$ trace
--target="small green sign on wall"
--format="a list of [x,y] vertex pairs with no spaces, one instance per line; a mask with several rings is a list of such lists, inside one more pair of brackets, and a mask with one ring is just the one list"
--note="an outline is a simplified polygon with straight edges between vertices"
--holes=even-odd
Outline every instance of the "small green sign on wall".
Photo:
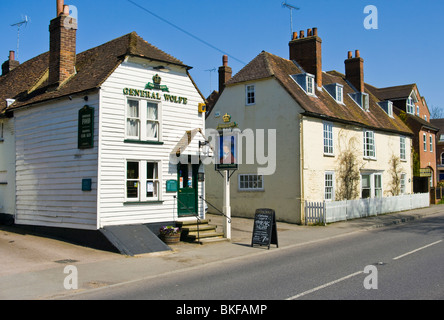
[[83,149],[94,148],[94,108],[85,105],[82,109],[79,110],[78,127],[78,148]]
[[169,192],[177,192],[178,190],[178,185],[177,180],[168,180],[166,183],[166,191]]

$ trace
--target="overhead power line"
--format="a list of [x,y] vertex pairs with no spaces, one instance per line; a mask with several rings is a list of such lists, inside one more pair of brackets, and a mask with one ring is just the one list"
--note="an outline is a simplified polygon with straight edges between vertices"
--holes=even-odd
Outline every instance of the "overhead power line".
[[230,57],[235,60],[244,65],[246,65],[246,63],[241,60],[234,57],[226,52],[222,50],[202,39],[196,36],[180,27],[169,21],[154,13],[146,8],[131,0],[126,0],[136,6],[142,10],[152,15],[162,21],[166,23],[184,33],[198,41],[213,49]]

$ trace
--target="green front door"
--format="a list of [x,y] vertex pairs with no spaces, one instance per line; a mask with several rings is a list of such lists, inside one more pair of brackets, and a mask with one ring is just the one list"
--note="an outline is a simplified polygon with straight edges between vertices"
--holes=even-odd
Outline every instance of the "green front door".
[[178,180],[179,184],[178,189],[178,213],[179,217],[194,215],[197,215],[198,207],[198,183],[197,179],[198,175],[198,165],[186,164],[178,164]]

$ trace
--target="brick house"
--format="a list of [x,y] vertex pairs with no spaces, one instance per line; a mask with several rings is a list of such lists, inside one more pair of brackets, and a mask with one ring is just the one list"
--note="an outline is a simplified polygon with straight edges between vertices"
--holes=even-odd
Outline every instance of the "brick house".
[[395,113],[401,118],[414,133],[413,142],[414,153],[413,168],[414,179],[413,182],[413,188],[415,193],[428,192],[430,188],[435,187],[437,182],[436,175],[437,171],[436,160],[437,155],[436,148],[436,136],[439,129],[430,121],[430,113],[425,98],[420,95],[418,88],[416,84],[410,84],[408,85],[397,86],[382,88],[377,88],[367,85],[368,89],[381,100],[393,104]]

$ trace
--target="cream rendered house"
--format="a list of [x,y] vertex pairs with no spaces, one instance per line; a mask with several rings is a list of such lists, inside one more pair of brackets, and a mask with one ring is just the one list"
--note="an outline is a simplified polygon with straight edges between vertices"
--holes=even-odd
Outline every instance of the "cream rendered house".
[[[262,170],[273,163],[266,163],[256,156],[254,164],[241,163],[231,179],[231,211],[233,216],[253,217],[257,208],[274,208],[278,220],[303,224],[304,201],[331,201],[335,200],[385,196],[412,192],[411,140],[412,132],[393,112],[392,106],[380,101],[364,88],[363,69],[363,60],[357,51],[354,58],[350,52],[345,64],[345,75],[335,71],[322,72],[321,40],[316,28],[308,30],[307,38],[302,31],[299,39],[296,33],[290,44],[290,59],[282,58],[264,51],[224,84],[223,90],[207,115],[206,127],[214,129],[222,122],[222,116],[228,114],[243,132],[253,130],[256,134],[255,146],[257,151],[259,138],[257,129],[264,130],[264,152],[275,152],[276,157],[275,170]],[[206,187],[206,199],[222,207],[221,190],[223,181],[213,167],[206,166],[207,179],[213,182]],[[348,182],[346,170],[354,171],[354,179]],[[267,133],[271,136],[275,129],[275,141],[267,139]],[[241,146],[245,154],[246,142]]]

